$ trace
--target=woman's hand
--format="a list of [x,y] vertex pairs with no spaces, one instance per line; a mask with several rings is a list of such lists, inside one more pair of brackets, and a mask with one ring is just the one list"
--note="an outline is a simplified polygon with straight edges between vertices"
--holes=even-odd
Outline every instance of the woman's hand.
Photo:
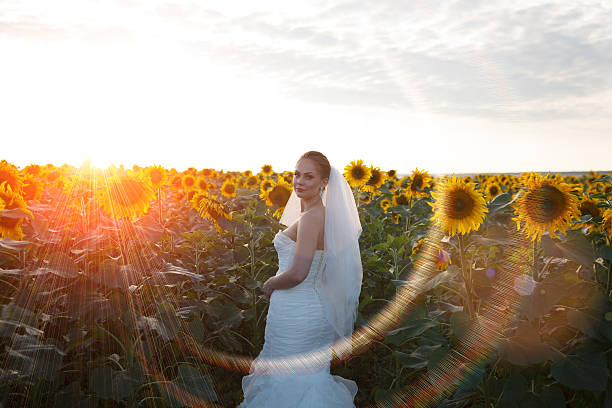
[[274,278],[276,277],[269,277],[263,285],[262,289],[264,293],[264,294],[268,299],[269,300],[273,291],[275,290],[273,286]]

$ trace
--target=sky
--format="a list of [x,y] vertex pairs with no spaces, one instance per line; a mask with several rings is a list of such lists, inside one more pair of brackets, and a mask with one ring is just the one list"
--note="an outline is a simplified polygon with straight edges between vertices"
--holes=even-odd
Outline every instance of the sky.
[[299,155],[309,150],[322,151],[338,169],[358,159],[383,170],[394,169],[403,174],[418,168],[434,173],[612,171],[612,0],[529,1],[329,0],[254,1],[70,0],[0,0],[0,157],[22,167],[31,163],[80,164],[87,158],[102,167],[112,163],[130,166],[159,164],[181,170],[187,167],[258,171],[263,164],[271,164],[276,171],[293,170]]

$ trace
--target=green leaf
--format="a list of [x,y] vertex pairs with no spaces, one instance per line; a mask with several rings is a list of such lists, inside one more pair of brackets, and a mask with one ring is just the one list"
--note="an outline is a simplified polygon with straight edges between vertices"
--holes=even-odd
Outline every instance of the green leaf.
[[44,267],[38,268],[32,273],[37,275],[46,274],[50,273],[63,278],[68,279],[74,278],[78,276],[78,267],[70,257],[60,252],[54,252],[49,255],[49,262],[48,266]]
[[601,247],[600,250],[601,257],[609,261],[610,262],[612,262],[612,246],[606,245],[605,245]]
[[89,376],[89,390],[94,393],[99,397],[103,399],[108,399],[114,397],[112,380],[113,370],[108,366],[103,366],[101,367],[97,367],[93,369]]
[[549,236],[545,235],[542,237],[541,244],[545,254],[551,256],[565,258],[573,261],[588,268],[592,268],[595,260],[595,255],[592,246],[589,242],[579,230],[570,230],[567,234],[567,240],[563,242],[551,239]]
[[528,322],[522,321],[517,329],[514,336],[501,342],[500,349],[502,357],[513,364],[523,366],[539,363],[548,359],[552,359],[556,357],[551,348],[546,344],[541,342],[538,330],[533,327]]
[[129,396],[140,387],[141,381],[131,376],[129,370],[114,370],[109,366],[96,367],[90,374],[89,379],[89,390],[94,393],[99,397],[103,399],[112,399],[116,401],[120,401]]
[[532,320],[546,314],[564,297],[572,295],[572,287],[568,285],[561,273],[548,277],[537,283],[531,295],[524,297],[522,304],[523,311],[530,320]]
[[592,338],[601,342],[606,342],[607,340],[600,335],[597,329],[600,324],[601,319],[596,316],[592,314],[577,310],[571,310],[567,312],[567,320],[569,325],[579,330],[583,333]]
[[156,383],[157,386],[169,405],[176,408],[190,406],[205,406],[207,402],[218,402],[218,397],[215,392],[210,379],[208,375],[202,376],[196,369],[185,363],[179,364],[177,377],[173,381],[161,382]]
[[209,313],[214,313],[218,318],[215,324],[216,329],[223,328],[223,327],[230,328],[238,328],[241,324],[244,318],[244,311],[232,303],[227,303],[213,302],[208,309]]
[[460,384],[455,393],[460,393],[464,392],[469,391],[475,388],[482,380],[485,370],[483,367],[475,367],[469,371],[467,375]]
[[74,381],[55,394],[54,401],[55,399],[55,407],[60,408],[87,408],[96,405],[93,397],[82,395],[79,381]]
[[405,353],[393,350],[393,355],[403,367],[414,369],[421,369],[427,366],[429,357],[433,351],[440,348],[438,344],[437,346],[421,346],[411,353]]
[[554,384],[550,386],[545,388],[544,388],[540,395],[541,400],[546,404],[546,408],[550,408],[565,407],[566,403],[564,395],[562,390],[560,386]]
[[438,322],[428,319],[418,319],[414,320],[410,320],[401,327],[391,331],[387,335],[383,343],[399,346],[405,341],[409,339],[420,335],[429,329],[438,326]]
[[451,314],[450,321],[451,328],[454,335],[458,338],[462,338],[469,327],[470,323],[470,319],[468,313],[463,311],[459,311]]
[[507,403],[518,402],[525,396],[528,391],[527,385],[527,381],[521,374],[515,373],[507,378],[504,384],[502,396],[500,401]]
[[552,377],[562,384],[570,388],[578,390],[605,391],[609,374],[606,359],[606,355],[598,346],[591,344],[587,344],[580,349],[576,355],[572,355],[558,361],[552,365],[551,370]]
[[16,251],[20,251],[26,248],[32,242],[28,241],[18,241],[8,238],[1,238],[0,241],[0,248]]
[[450,350],[448,346],[444,345],[434,350],[429,356],[427,364],[427,369],[428,371],[432,371],[439,362],[448,354]]

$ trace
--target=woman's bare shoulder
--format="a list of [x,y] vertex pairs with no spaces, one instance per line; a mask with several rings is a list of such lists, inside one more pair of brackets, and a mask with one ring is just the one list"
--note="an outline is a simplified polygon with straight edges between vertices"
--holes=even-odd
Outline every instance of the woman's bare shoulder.
[[317,207],[303,214],[301,220],[308,222],[310,224],[323,225],[325,220],[325,207]]

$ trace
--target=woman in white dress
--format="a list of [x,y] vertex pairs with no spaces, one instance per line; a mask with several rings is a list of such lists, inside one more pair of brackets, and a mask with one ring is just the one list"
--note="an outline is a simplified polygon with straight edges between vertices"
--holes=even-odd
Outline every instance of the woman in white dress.
[[280,221],[289,228],[277,233],[273,241],[279,258],[279,268],[276,274],[263,284],[263,292],[270,301],[266,323],[263,349],[251,365],[249,374],[241,379],[244,399],[238,408],[355,408],[354,399],[358,388],[356,382],[329,373],[333,346],[337,354],[345,359],[353,352],[350,340],[355,323],[362,278],[362,268],[358,241],[361,227],[352,191],[341,173],[320,152],[310,151],[301,156],[296,165],[293,182],[293,190]]

